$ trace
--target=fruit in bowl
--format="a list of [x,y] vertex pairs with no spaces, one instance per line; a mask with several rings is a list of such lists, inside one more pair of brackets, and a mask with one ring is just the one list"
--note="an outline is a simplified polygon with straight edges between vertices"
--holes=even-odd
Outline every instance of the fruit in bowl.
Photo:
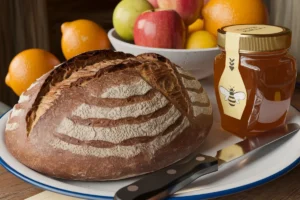
[[157,0],[157,1],[159,8],[170,9],[172,9],[179,13],[179,14],[182,18],[187,26],[193,23],[199,16],[201,12],[201,10],[203,6],[203,0]]
[[[137,2],[137,0],[124,0],[119,3],[114,12],[113,18],[115,30],[124,41],[131,41],[133,39],[136,45],[159,48],[169,48],[176,49],[185,47],[189,48],[191,44],[182,44],[187,40],[183,39],[184,35],[188,36],[187,41],[190,41],[191,33],[202,30],[208,32],[202,32],[201,35],[207,35],[204,37],[196,37],[202,41],[195,42],[199,44],[192,47],[200,48],[215,47],[216,43],[214,38],[209,35],[212,34],[216,37],[216,30],[226,25],[237,24],[250,24],[267,23],[267,10],[262,0],[246,0],[242,2],[239,0],[227,0],[229,1],[216,0],[141,0]],[[182,26],[180,21],[184,21],[185,28]],[[178,17],[175,12],[181,17]],[[142,5],[149,5],[147,6],[140,6]],[[153,10],[154,7],[158,9]]]
[[184,48],[186,37],[186,28],[183,21],[177,12],[173,10],[159,10],[161,9],[153,11],[147,11],[141,14],[137,19],[134,28],[134,41],[136,45],[151,47],[161,48],[180,49]]
[[207,48],[211,48],[216,46],[217,45],[217,41],[215,36],[207,31],[203,30],[199,30],[201,31],[197,31],[190,34],[187,40],[186,45],[186,49],[192,49]]
[[188,71],[194,76],[198,79],[202,79],[211,76],[213,73],[213,64],[215,56],[220,53],[217,47],[212,48],[198,49],[176,49],[156,48],[141,46],[126,42],[116,33],[115,29],[111,29],[108,33],[108,36],[111,43],[115,50],[121,51],[135,55],[139,55],[139,54],[151,52],[159,54],[166,57],[170,60],[177,65],[181,66]]
[[[225,25],[243,23],[249,24],[266,23],[267,12],[262,0],[229,0],[225,1],[221,0],[148,0],[154,7],[158,9],[141,12],[136,18],[132,32],[133,32],[134,44],[125,39],[118,32],[118,27],[109,31],[108,35],[113,47],[117,50],[137,55],[142,53],[151,52],[163,55],[168,58],[173,62],[181,66],[193,74],[196,78],[201,79],[212,75],[213,71],[213,65],[214,57],[218,54],[216,30]],[[132,2],[130,5],[134,8],[135,6]]]
[[122,0],[116,7],[114,10],[113,15],[113,24],[116,31],[120,37],[124,40],[128,41],[132,41],[133,39],[133,28],[137,17],[143,12],[147,10],[153,9],[152,5],[146,0]]
[[210,0],[205,6],[202,11],[202,13],[204,20],[205,29],[216,36],[217,36],[217,30],[222,27],[225,26],[237,24],[266,24],[268,20],[267,19],[267,10],[262,0],[242,0],[244,1],[238,0]]
[[158,8],[158,4],[157,0],[148,0],[148,1],[154,8]]
[[199,31],[204,29],[204,23],[203,19],[198,18],[194,23],[188,26],[188,34],[190,34],[194,32]]

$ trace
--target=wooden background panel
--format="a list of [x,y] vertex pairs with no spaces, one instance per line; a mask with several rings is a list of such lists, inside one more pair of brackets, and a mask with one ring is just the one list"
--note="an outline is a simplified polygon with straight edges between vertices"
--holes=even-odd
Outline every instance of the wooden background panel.
[[60,28],[62,23],[79,19],[87,19],[91,20],[95,22],[102,27],[107,31],[113,27],[112,22],[112,14],[114,9],[120,0],[62,0],[47,0],[48,24],[49,31],[50,51],[54,53],[62,62],[64,59],[61,49],[61,30]]
[[270,20],[271,24],[278,25],[280,25],[288,28],[291,29],[292,33],[292,44],[290,50],[291,55],[293,55],[297,60],[297,67],[299,72],[300,70],[300,17],[300,0],[267,0],[270,12]]
[[23,50],[31,48],[39,48],[48,50],[58,57],[61,62],[65,60],[62,54],[60,43],[61,36],[60,27],[63,22],[76,20],[77,19],[89,19],[94,21],[100,25],[106,30],[112,29],[112,14],[114,8],[120,0],[52,0],[28,0],[24,1],[18,0],[0,0],[0,83],[0,101],[12,106],[17,102],[18,98],[10,88],[4,82],[8,69],[9,63],[15,55]]
[[12,0],[0,0],[0,101],[1,101],[11,106],[15,104],[18,98],[10,88],[5,84],[4,80],[7,73],[9,64],[13,57],[18,53],[26,49],[33,48],[37,48],[48,49],[48,37],[47,14],[45,11],[46,9],[46,4],[45,0],[32,0],[28,1]]
[[[17,97],[10,88],[5,85],[4,80],[7,73],[8,66],[11,60],[16,54],[25,49],[32,48],[40,48],[49,50],[62,61],[65,60],[62,53],[60,44],[61,36],[60,25],[67,21],[72,21],[78,19],[89,19],[94,21],[103,27],[107,32],[112,26],[112,16],[113,10],[120,0],[30,0],[23,1],[19,0],[0,0],[0,90],[0,100],[11,106],[17,102]],[[297,58],[298,68],[300,70],[300,53],[298,52],[300,47],[300,15],[298,14],[300,6],[300,0],[263,0],[267,3],[270,13],[270,20],[271,24],[282,25],[290,28],[293,32],[293,41],[291,49],[291,54]]]

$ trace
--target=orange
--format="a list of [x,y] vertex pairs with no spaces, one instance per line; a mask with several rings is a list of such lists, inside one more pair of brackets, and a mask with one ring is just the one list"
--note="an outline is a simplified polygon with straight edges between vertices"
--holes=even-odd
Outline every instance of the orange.
[[217,46],[217,41],[215,36],[207,31],[201,30],[202,31],[197,31],[192,33],[188,36],[186,45],[186,49],[193,49],[208,48],[212,48]]
[[217,36],[217,29],[218,29],[224,26],[236,24],[266,24],[266,11],[265,6],[261,0],[210,0],[205,6],[202,11],[202,13],[205,23],[205,29],[216,36]]
[[8,74],[6,75],[5,82],[8,86],[12,88],[14,92],[18,95],[20,95],[38,78],[50,70],[55,66],[59,64],[60,62],[55,56],[47,51],[40,49],[29,49],[21,52],[14,57],[9,65]]
[[62,34],[61,45],[63,53],[66,59],[69,59],[79,54],[83,53],[87,51],[102,49],[106,49],[110,48],[110,43],[105,30],[95,23],[89,20],[79,19],[81,20],[77,20],[70,22],[66,22],[62,24],[61,28]]
[[197,20],[190,25],[188,27],[188,32],[189,34],[196,31],[203,30],[204,26],[204,21],[202,19],[198,18]]

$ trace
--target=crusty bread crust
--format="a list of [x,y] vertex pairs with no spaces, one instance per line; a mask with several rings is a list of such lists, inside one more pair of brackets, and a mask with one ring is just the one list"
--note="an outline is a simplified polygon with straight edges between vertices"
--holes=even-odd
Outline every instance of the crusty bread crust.
[[198,81],[189,74],[160,55],[154,54],[143,54],[136,57],[128,54],[106,50],[99,50],[85,53],[77,56],[58,66],[35,82],[20,98],[19,103],[15,105],[7,123],[5,136],[7,147],[14,157],[27,166],[37,171],[50,176],[63,179],[95,181],[100,180],[112,180],[125,178],[143,174],[158,170],[171,164],[183,158],[191,153],[202,144],[212,125],[212,108],[206,93]]

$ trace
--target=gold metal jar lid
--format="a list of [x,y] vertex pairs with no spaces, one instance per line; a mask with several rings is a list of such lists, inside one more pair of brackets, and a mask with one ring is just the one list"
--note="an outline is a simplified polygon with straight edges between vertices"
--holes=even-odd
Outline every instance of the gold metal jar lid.
[[[226,34],[228,32],[237,34],[239,41],[239,51],[243,53],[259,52],[263,52],[280,50],[289,48],[291,44],[291,32],[288,28],[277,26],[258,24],[244,24],[238,25],[226,26],[218,30],[218,44],[221,48],[225,48],[226,42]],[[227,44],[230,45],[230,43]]]

